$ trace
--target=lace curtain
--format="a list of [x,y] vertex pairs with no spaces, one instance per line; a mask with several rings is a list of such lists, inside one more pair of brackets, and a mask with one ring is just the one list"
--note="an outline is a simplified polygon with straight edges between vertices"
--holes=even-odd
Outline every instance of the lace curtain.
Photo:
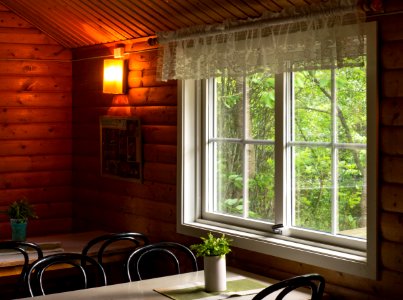
[[297,8],[279,13],[269,13],[258,19],[243,21],[227,21],[221,24],[193,27],[171,32],[162,32],[157,34],[160,46],[159,51],[157,74],[160,80],[165,81],[171,79],[201,79],[222,75],[235,76],[246,75],[264,70],[274,73],[280,73],[288,70],[337,67],[349,64],[362,64],[365,51],[365,39],[362,33],[362,24],[365,15],[358,7],[355,0],[330,0],[320,5],[311,5],[313,7]]

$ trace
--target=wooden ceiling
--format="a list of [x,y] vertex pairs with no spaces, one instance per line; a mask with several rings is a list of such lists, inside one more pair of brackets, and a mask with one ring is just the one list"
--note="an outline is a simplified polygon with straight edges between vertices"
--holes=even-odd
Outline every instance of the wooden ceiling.
[[0,0],[1,3],[67,48],[75,48],[87,46],[154,36],[156,32],[173,30],[203,24],[221,23],[226,19],[243,19],[260,17],[264,11],[278,12],[287,7],[306,5],[314,5],[324,0]]

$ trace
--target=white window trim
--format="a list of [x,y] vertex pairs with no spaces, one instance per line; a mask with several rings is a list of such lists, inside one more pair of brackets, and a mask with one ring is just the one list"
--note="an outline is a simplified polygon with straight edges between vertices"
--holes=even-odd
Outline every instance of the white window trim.
[[[177,229],[178,233],[196,237],[203,236],[209,231],[223,233],[233,239],[233,246],[294,261],[367,278],[377,279],[377,205],[378,139],[378,116],[377,61],[377,51],[376,46],[377,29],[376,22],[366,24],[368,44],[372,46],[367,49],[368,60],[367,67],[368,76],[367,87],[368,115],[367,121],[368,137],[367,142],[368,146],[367,161],[368,173],[367,192],[368,196],[367,213],[368,222],[367,227],[367,244],[365,252],[355,251],[314,242],[300,242],[295,238],[258,231],[201,219],[202,181],[195,175],[200,173],[203,159],[201,151],[201,136],[204,132],[199,114],[202,110],[200,101],[192,101],[186,100],[201,96],[202,82],[192,80],[178,81],[178,125],[177,196]],[[186,159],[182,155],[186,153]]]

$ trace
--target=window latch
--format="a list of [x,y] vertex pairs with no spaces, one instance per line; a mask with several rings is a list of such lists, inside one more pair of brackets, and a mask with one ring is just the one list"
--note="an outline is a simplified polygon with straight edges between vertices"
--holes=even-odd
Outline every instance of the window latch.
[[284,227],[282,223],[280,224],[276,224],[272,226],[272,231],[276,234],[282,234],[282,228]]

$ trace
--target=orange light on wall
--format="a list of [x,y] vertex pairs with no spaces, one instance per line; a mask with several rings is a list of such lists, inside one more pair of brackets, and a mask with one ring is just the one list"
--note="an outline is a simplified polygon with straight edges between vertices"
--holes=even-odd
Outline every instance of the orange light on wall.
[[104,62],[103,90],[103,93],[114,94],[125,94],[124,69],[124,59],[105,59]]

